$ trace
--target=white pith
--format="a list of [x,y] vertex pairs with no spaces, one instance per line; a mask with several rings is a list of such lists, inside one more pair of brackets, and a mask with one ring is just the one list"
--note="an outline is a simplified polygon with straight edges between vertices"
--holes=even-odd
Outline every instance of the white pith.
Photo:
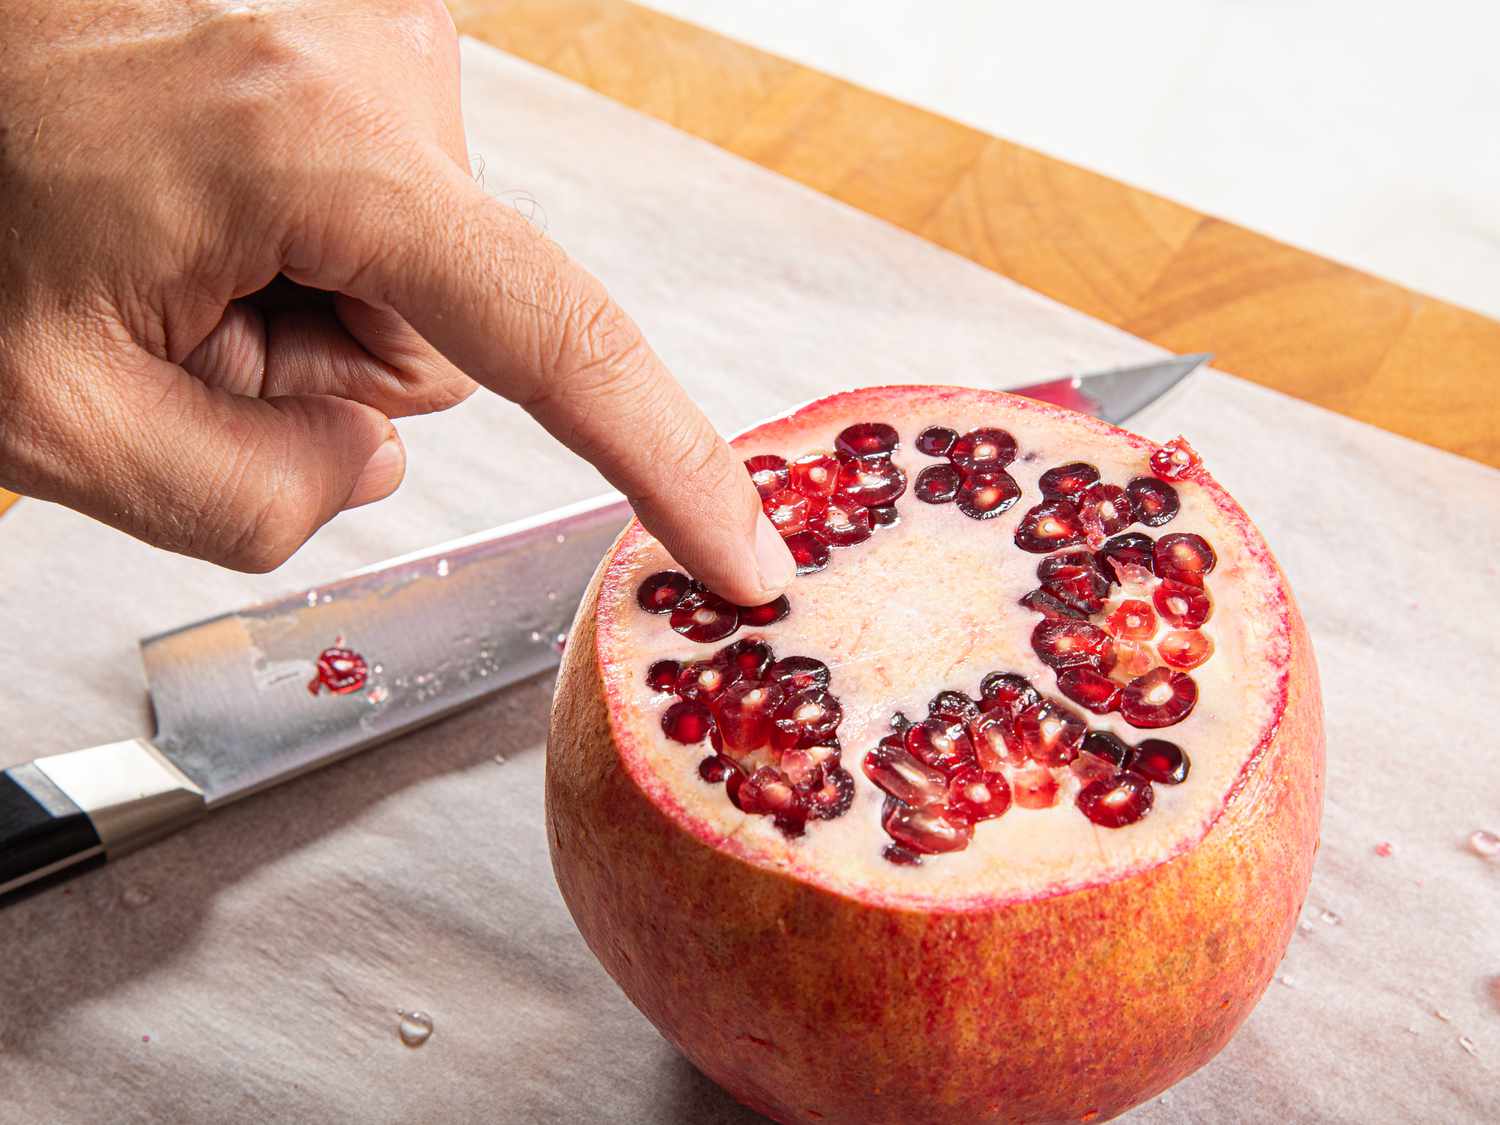
[[[861,420],[890,423],[902,438],[895,459],[912,481],[923,467],[946,462],[915,452],[913,439],[926,426],[1001,427],[1016,437],[1020,456],[1008,469],[1023,493],[1000,517],[976,522],[950,504],[924,505],[908,490],[896,502],[902,521],[852,548],[835,549],[829,567],[792,584],[790,616],[765,629],[744,629],[715,644],[693,644],[671,631],[666,616],[646,614],[633,600],[641,578],[676,566],[657,542],[641,534],[626,538],[600,596],[600,653],[617,731],[632,757],[630,769],[668,814],[757,863],[786,869],[811,882],[855,895],[869,891],[918,904],[1032,895],[1110,880],[1159,862],[1201,837],[1275,716],[1286,645],[1285,607],[1258,540],[1191,481],[1174,483],[1183,510],[1163,528],[1129,527],[1153,536],[1196,531],[1212,544],[1219,561],[1207,584],[1215,608],[1202,630],[1214,645],[1208,662],[1190,671],[1199,688],[1198,706],[1185,721],[1156,731],[1133,728],[1118,714],[1093,715],[1063,696],[1028,641],[1040,616],[1015,603],[1038,584],[1035,568],[1044,556],[1022,552],[1011,537],[1025,511],[1041,500],[1037,478],[1052,466],[1082,460],[1098,466],[1103,482],[1124,486],[1133,476],[1149,475],[1148,449],[1071,417],[1017,410],[990,395],[969,403],[947,390],[928,394],[872,392],[867,407],[846,398],[837,417],[814,417],[767,440],[736,443],[742,458],[772,452],[788,459],[832,449],[839,429]],[[1152,736],[1170,739],[1188,751],[1193,767],[1184,785],[1155,785],[1155,806],[1143,821],[1117,830],[1095,826],[1074,806],[1080,780],[1064,769],[1056,804],[1044,810],[1013,806],[1000,818],[979,823],[966,850],[927,857],[919,867],[894,866],[880,856],[890,838],[880,825],[883,796],[860,769],[865,754],[887,733],[894,710],[919,720],[937,691],[956,688],[976,697],[981,677],[991,671],[1014,671],[1100,729],[1134,744]],[[827,662],[844,717],[838,732],[845,767],[855,779],[855,805],[839,820],[809,823],[805,837],[788,840],[768,817],[744,814],[729,804],[723,785],[701,781],[696,766],[710,748],[672,743],[660,730],[660,714],[675,698],[648,688],[644,670],[655,659],[702,660],[736,639],[762,636],[779,656],[807,655]],[[1106,615],[1127,596],[1151,602],[1150,593],[1114,590]],[[1174,629],[1159,618],[1156,640]]]

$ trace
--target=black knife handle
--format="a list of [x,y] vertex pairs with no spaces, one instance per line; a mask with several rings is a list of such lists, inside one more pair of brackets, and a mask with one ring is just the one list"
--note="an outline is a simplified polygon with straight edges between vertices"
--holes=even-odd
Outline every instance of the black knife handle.
[[31,764],[0,771],[0,904],[22,897],[62,879],[105,862],[104,846],[89,816]]

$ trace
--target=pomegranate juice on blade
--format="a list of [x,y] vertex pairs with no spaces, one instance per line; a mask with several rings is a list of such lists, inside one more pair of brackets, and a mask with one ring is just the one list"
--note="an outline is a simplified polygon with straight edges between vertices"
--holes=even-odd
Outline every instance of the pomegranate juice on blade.
[[754,429],[734,442],[802,572],[786,596],[766,606],[736,607],[695,584],[639,525],[629,527],[595,575],[563,659],[548,749],[547,816],[557,882],[586,941],[631,1000],[691,1061],[743,1103],[779,1122],[941,1123],[1103,1121],[1156,1094],[1211,1059],[1250,1012],[1288,944],[1308,885],[1322,804],[1323,738],[1318,679],[1304,625],[1283,575],[1254,525],[1183,440],[1162,447],[1085,415],[1000,393],[948,387],[884,387],[832,396]]

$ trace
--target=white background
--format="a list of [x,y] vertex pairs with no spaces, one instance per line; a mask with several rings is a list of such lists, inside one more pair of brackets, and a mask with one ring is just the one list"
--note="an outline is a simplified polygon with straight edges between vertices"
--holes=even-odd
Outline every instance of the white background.
[[1500,311],[1500,5],[1486,0],[1427,0],[1396,5],[1380,0],[1158,0],[1142,4],[1110,2],[1007,3],[991,0],[650,0],[651,6],[1266,233],[1494,316]]

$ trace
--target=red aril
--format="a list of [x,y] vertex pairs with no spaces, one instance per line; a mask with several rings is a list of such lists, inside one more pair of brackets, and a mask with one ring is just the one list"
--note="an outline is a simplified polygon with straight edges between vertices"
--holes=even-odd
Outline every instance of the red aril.
[[1153,603],[1166,623],[1174,627],[1191,629],[1203,625],[1212,613],[1212,600],[1201,586],[1193,585],[1168,578],[1163,580],[1154,592]]
[[845,461],[840,468],[836,486],[837,495],[864,507],[892,504],[906,491],[907,480],[905,472],[887,457]]
[[832,496],[838,484],[840,465],[834,457],[825,453],[808,453],[793,460],[789,466],[789,482],[792,489],[816,501],[825,501]]
[[787,461],[780,456],[767,454],[750,458],[745,461],[746,469],[763,500],[774,495],[787,487],[789,478]]
[[[1304,628],[1279,569],[1245,514],[1202,467],[1167,484],[1150,466],[1155,445],[1080,415],[995,393],[903,387],[852,392],[805,408],[740,438],[741,457],[785,459],[785,483],[768,462],[756,482],[832,507],[852,502],[838,480],[886,463],[913,483],[887,504],[859,504],[876,533],[839,551],[815,522],[786,538],[805,568],[774,612],[728,606],[692,582],[639,526],[629,528],[612,550],[581,608],[565,654],[549,740],[547,830],[560,887],[587,941],[625,991],[698,1068],[762,1114],[783,1122],[931,1123],[1102,1120],[1119,1114],[1204,1064],[1247,1016],[1287,945],[1306,891],[1320,812],[1322,736],[1316,677]],[[997,470],[1013,480],[1019,496],[1004,512],[974,520],[952,500]],[[707,663],[731,679],[708,704],[675,693],[683,668]],[[1111,513],[1080,510],[1121,490],[1134,521],[1095,543]],[[1200,627],[1172,623],[1191,619],[1201,597],[1212,613]],[[806,479],[832,464],[833,488]]]
[[763,500],[762,507],[773,526],[784,536],[807,529],[813,510],[813,502],[803,493],[788,488],[772,494]]

